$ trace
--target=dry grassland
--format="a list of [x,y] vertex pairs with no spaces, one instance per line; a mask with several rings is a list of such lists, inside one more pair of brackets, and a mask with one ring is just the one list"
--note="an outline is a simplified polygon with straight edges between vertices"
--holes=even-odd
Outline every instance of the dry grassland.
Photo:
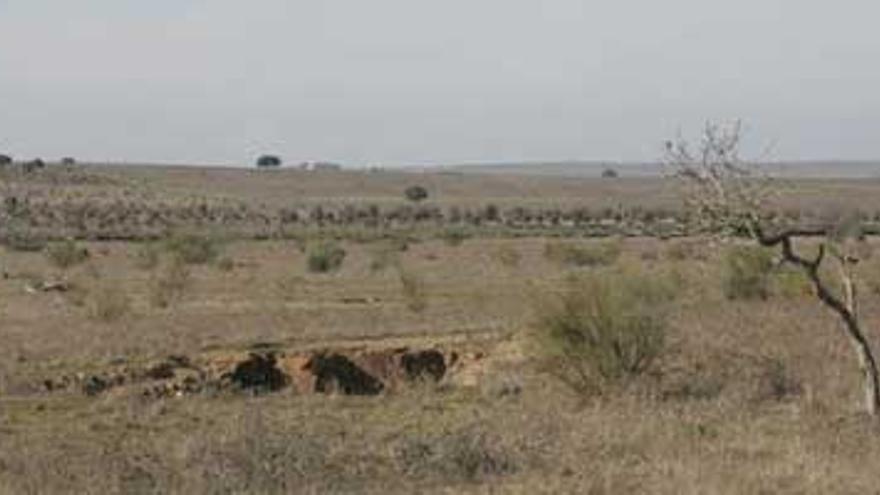
[[[669,493],[874,493],[879,483],[880,430],[858,412],[859,377],[838,323],[797,280],[777,280],[767,299],[728,301],[721,285],[724,247],[701,238],[663,240],[638,237],[615,240],[571,239],[576,248],[594,249],[598,243],[617,242],[619,256],[580,266],[558,253],[557,240],[543,237],[341,240],[345,255],[337,270],[309,271],[316,240],[220,240],[205,258],[189,264],[178,261],[166,242],[79,242],[89,253],[83,260],[8,249],[0,254],[0,493]],[[598,397],[582,398],[545,372],[531,336],[542,301],[560,291],[570,276],[606,270],[634,271],[672,280],[676,291],[664,353],[647,375]],[[658,182],[613,182],[395,174],[320,174],[141,168],[101,172],[148,191],[184,198],[197,191],[247,202],[397,200],[406,184],[421,182],[441,201],[481,203],[488,198],[514,202],[647,202],[674,206]],[[416,380],[369,395],[305,392],[290,385],[271,392],[208,386],[161,396],[145,394],[146,381],[93,385],[111,369],[143,369],[173,357],[207,368],[262,352],[280,356],[343,349],[378,352],[405,348],[454,351],[461,361],[439,380]],[[823,209],[831,191],[848,207],[875,208],[867,183],[829,182],[804,186],[798,205]],[[860,265],[865,285],[862,313],[874,342],[880,342],[880,260],[876,256]],[[89,196],[116,185],[64,186]]]

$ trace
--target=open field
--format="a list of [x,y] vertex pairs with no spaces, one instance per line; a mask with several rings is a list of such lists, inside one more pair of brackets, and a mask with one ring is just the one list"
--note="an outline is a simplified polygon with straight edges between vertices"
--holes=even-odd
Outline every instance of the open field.
[[[604,180],[350,172],[338,174],[146,167],[130,169],[79,168],[64,175],[6,179],[7,190],[42,205],[38,221],[66,223],[64,205],[89,204],[106,216],[127,204],[136,220],[108,226],[90,217],[82,233],[125,227],[132,237],[100,242],[87,236],[65,245],[47,237],[30,250],[6,243],[0,265],[0,493],[873,493],[880,480],[875,460],[880,451],[877,424],[859,413],[859,376],[837,322],[801,281],[775,274],[767,293],[756,299],[730,300],[722,285],[727,247],[704,237],[629,235],[598,239],[585,236],[602,217],[573,223],[547,221],[531,231],[504,221],[505,212],[521,208],[625,208],[675,212],[679,207],[672,185],[656,179]],[[563,292],[570,278],[606,273],[619,278],[633,272],[668,281],[673,293],[664,350],[647,373],[597,396],[581,397],[549,372],[534,337],[543,307]],[[294,205],[406,207],[401,192],[412,183],[424,185],[432,196],[421,207],[502,208],[502,220],[461,221],[467,230],[450,232],[446,217],[414,225],[410,222],[289,225],[287,235],[238,235],[266,217],[262,233],[280,232],[275,214]],[[880,210],[880,182],[835,180],[798,182],[783,205],[810,218],[859,209],[868,216]],[[862,316],[874,343],[880,338],[880,256],[866,256],[878,243],[870,237],[864,243]],[[209,225],[175,206],[203,201],[248,211]],[[149,205],[163,205],[178,223],[150,225],[153,241],[142,240]],[[338,267],[315,264],[315,253],[345,250]],[[18,204],[6,217],[30,220]]]

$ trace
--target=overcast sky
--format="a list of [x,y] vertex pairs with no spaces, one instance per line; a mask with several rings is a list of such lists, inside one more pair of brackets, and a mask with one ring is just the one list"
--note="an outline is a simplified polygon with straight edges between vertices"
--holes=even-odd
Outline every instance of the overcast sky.
[[650,160],[659,157],[662,141],[681,130],[693,134],[704,120],[744,119],[755,147],[774,145],[772,155],[776,159],[880,159],[880,3],[867,0],[579,0],[0,0],[0,150],[22,157],[54,158],[69,155],[84,159],[244,164],[261,152],[276,152],[289,161],[324,159],[352,164],[411,164],[565,159]]

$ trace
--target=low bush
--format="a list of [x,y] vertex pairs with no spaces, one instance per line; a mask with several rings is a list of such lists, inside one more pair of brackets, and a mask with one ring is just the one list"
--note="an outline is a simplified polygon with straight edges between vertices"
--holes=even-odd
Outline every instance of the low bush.
[[338,270],[341,266],[347,254],[345,250],[335,242],[331,241],[326,241],[312,247],[308,252],[307,263],[308,271],[316,273],[326,273]]
[[53,243],[47,246],[44,252],[47,259],[53,266],[63,270],[85,262],[90,256],[88,249],[79,245],[74,240],[70,239],[61,242]]
[[772,251],[763,247],[753,246],[735,246],[728,249],[723,257],[722,282],[722,288],[726,298],[732,300],[746,300],[767,299],[771,293],[771,285],[774,266]]
[[508,245],[504,245],[496,249],[493,253],[495,259],[502,265],[508,268],[514,268],[519,266],[522,257],[519,251],[513,247]]
[[427,292],[424,280],[414,272],[402,269],[399,272],[399,277],[406,306],[410,311],[417,313],[423,312],[427,307]]
[[151,280],[150,291],[149,296],[151,305],[158,308],[165,308],[169,307],[181,299],[190,284],[191,274],[189,269],[183,260],[179,258],[172,258],[161,273]]
[[155,243],[145,243],[140,245],[133,255],[134,264],[139,269],[147,271],[155,269],[159,264],[161,260],[160,250]]
[[562,291],[539,307],[534,336],[537,352],[544,369],[581,394],[588,395],[602,393],[612,386],[625,383],[643,374],[653,365],[664,349],[667,324],[666,311],[675,295],[675,289],[664,279],[619,271],[594,272],[586,276],[571,279]]
[[560,264],[581,267],[606,266],[614,264],[620,256],[622,251],[620,243],[616,241],[602,241],[594,243],[553,242],[545,245],[544,255],[547,259]]
[[390,267],[398,266],[400,262],[400,251],[397,245],[392,242],[384,242],[376,245],[370,251],[371,256],[370,265],[370,270],[375,273],[383,271]]

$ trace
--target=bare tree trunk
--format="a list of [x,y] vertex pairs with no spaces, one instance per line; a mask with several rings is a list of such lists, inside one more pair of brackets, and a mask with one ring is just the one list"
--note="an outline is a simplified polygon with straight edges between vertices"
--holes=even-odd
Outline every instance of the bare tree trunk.
[[878,364],[870,344],[859,322],[855,283],[849,269],[849,261],[844,257],[839,257],[840,267],[840,275],[843,287],[843,300],[834,295],[824,280],[820,277],[819,270],[825,258],[826,248],[825,244],[820,244],[818,256],[812,260],[804,258],[795,252],[791,232],[772,237],[765,236],[761,230],[756,229],[760,243],[766,246],[775,246],[781,244],[784,260],[803,269],[813,285],[820,300],[839,315],[842,320],[846,334],[857,356],[862,377],[865,411],[871,416],[876,416],[880,410],[880,372],[878,372]]
[[850,341],[858,357],[860,370],[863,376],[863,386],[866,412],[874,417],[880,409],[880,380],[878,380],[878,368],[877,363],[866,337],[859,324],[856,290],[846,259],[840,259],[840,274],[843,285],[844,305],[849,315],[843,318]]

